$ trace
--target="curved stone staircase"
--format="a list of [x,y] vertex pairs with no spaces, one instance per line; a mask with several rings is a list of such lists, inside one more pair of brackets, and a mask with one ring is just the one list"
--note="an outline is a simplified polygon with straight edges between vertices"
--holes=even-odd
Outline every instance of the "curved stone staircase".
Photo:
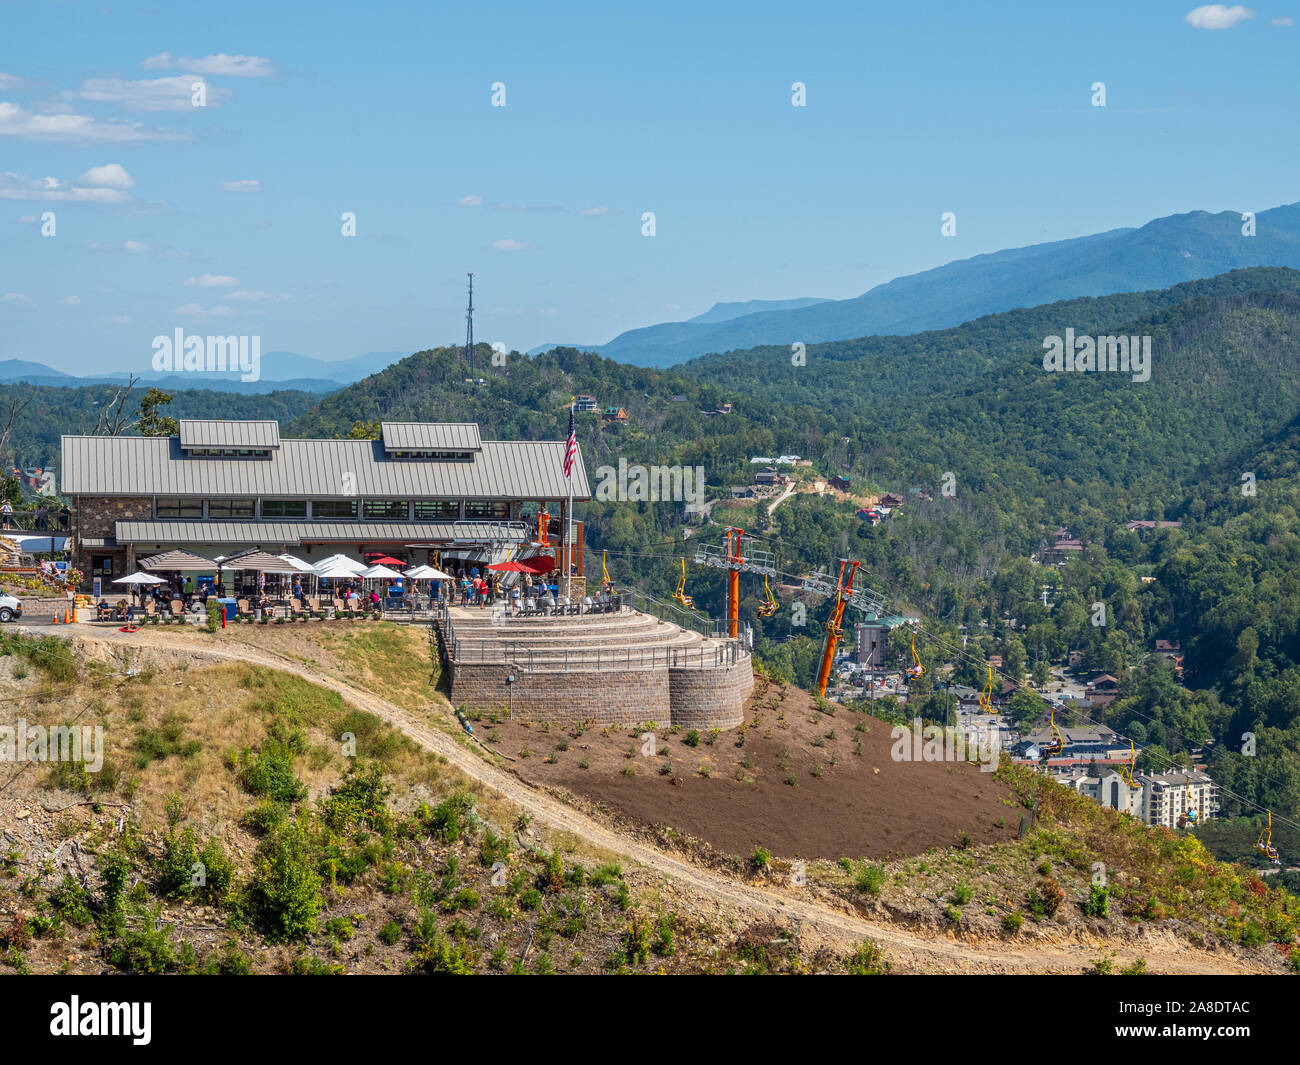
[[743,721],[743,705],[753,686],[751,655],[735,640],[712,638],[629,608],[610,614],[515,618],[473,608],[454,608],[438,623],[452,674],[452,702],[484,710],[501,708],[532,718],[630,723],[650,721],[713,728],[731,728]]

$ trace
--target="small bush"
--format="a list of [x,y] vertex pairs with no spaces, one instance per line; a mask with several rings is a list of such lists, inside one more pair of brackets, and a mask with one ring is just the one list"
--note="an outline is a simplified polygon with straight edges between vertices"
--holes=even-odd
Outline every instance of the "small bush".
[[845,970],[851,975],[881,975],[890,971],[890,965],[885,956],[883,949],[872,940],[866,939],[844,961]]

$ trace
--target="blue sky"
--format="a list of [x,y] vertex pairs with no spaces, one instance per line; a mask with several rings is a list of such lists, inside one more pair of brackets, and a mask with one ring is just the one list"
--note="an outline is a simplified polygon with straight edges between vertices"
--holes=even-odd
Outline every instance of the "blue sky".
[[[522,349],[547,341],[603,342],[625,329],[693,316],[720,300],[853,296],[894,277],[979,253],[1131,225],[1185,210],[1259,210],[1300,199],[1296,122],[1300,3],[1195,14],[1195,3],[789,4],[705,5],[664,2],[621,10],[606,4],[367,5],[234,3],[141,5],[0,2],[0,357],[36,360],[73,373],[148,368],[152,337],[173,332],[259,334],[263,348],[337,359],[377,350],[406,351],[463,340],[465,271],[476,272],[476,338]],[[356,212],[357,237],[340,235],[342,212]],[[957,236],[940,236],[942,212],[956,212]],[[655,212],[657,235],[641,236],[641,212]],[[806,83],[807,107],[791,106],[793,82]],[[207,107],[191,106],[193,81],[206,85]],[[1090,105],[1095,81],[1106,83],[1107,107]],[[41,214],[55,212],[56,236],[42,237]],[[492,107],[492,83],[506,84],[506,107]]]

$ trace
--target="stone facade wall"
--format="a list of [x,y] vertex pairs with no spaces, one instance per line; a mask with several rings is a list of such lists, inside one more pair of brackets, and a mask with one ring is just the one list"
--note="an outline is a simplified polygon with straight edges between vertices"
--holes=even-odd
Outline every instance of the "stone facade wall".
[[[591,672],[529,672],[501,665],[455,664],[452,670],[451,702],[456,706],[464,704],[473,709],[506,709],[511,703],[516,716],[564,722],[592,720],[602,723],[636,724],[647,721],[700,729],[736,727],[743,722],[743,707],[754,686],[751,657],[743,654],[735,664],[716,668],[669,668],[665,665],[643,670]],[[517,679],[511,687],[505,680],[512,671]]]
[[512,702],[515,716],[576,723],[591,718],[603,723],[636,724],[647,720],[667,724],[671,718],[668,671],[664,668],[603,673],[581,672],[531,673],[515,670],[516,682],[511,686],[505,682],[512,669],[503,665],[461,665],[454,667],[450,702],[455,706],[466,705],[475,709],[505,709]]
[[743,707],[754,687],[752,662],[749,656],[743,656],[733,665],[712,669],[669,669],[669,684],[672,713],[671,723],[686,728],[708,728],[729,729],[743,724]]
[[118,521],[146,521],[152,519],[152,500],[148,497],[77,497],[72,501],[70,531],[74,538],[73,545],[72,565],[84,573],[87,579],[84,587],[88,588],[93,575],[91,568],[91,556],[113,555],[113,577],[123,576],[131,572],[136,562],[135,554],[129,544],[114,548],[84,547],[84,538],[114,538]]

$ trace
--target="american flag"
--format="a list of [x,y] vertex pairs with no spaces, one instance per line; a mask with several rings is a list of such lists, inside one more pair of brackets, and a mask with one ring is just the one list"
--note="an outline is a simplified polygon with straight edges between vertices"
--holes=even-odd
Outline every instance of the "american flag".
[[563,466],[565,478],[570,478],[573,465],[577,452],[577,446],[573,404],[571,404],[569,429]]

